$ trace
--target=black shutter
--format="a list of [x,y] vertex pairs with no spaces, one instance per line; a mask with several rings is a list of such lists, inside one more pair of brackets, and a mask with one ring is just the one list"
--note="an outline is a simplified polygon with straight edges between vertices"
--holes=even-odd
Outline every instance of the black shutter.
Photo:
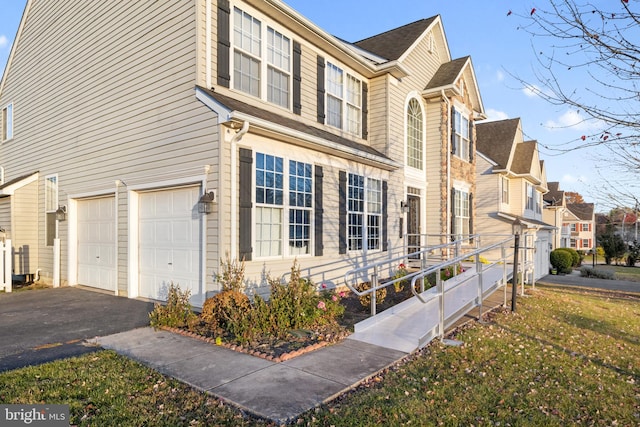
[[324,124],[325,122],[325,59],[319,55],[317,58],[317,122]]
[[301,79],[302,81],[301,72],[301,46],[299,42],[295,41],[293,43],[293,110],[294,114],[300,115],[302,106],[301,103]]
[[469,202],[468,200],[469,206],[469,233],[470,235],[474,234],[473,230],[474,220],[473,198],[473,193],[469,193]]
[[456,139],[455,128],[455,107],[454,109],[452,106],[450,115],[451,114],[450,118],[451,122],[451,154],[456,154],[456,147],[455,143]]
[[383,180],[382,185],[382,250],[387,252],[388,248],[388,182]]
[[471,119],[470,119],[468,123],[469,144],[468,150],[469,154],[469,162],[473,162],[474,154],[473,150],[474,146],[473,140],[474,142],[474,134],[473,136],[474,125]]
[[253,159],[252,150],[248,149],[240,148],[239,153],[239,209],[239,250],[240,260],[250,261],[252,258],[252,237],[251,233],[252,225],[252,170]]
[[451,198],[451,241],[455,240],[456,231],[455,210],[455,189],[452,188],[451,190],[450,188],[451,194],[450,193]]
[[314,226],[315,249],[314,256],[323,256],[323,177],[323,168],[316,165],[314,173]]
[[364,81],[362,84],[362,138],[367,140],[368,134],[368,86]]
[[229,0],[218,0],[217,26],[218,24],[217,35],[218,42],[217,51],[217,84],[229,88],[230,84],[230,11]]
[[347,175],[345,171],[340,171],[339,174],[339,254],[345,254],[347,251]]

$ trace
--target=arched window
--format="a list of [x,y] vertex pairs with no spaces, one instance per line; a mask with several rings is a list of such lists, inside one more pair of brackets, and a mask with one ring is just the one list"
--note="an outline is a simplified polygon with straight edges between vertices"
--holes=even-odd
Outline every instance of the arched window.
[[406,131],[407,137],[407,166],[418,169],[423,169],[424,136],[423,131],[423,117],[422,108],[417,99],[413,98],[409,101],[407,108],[407,127]]

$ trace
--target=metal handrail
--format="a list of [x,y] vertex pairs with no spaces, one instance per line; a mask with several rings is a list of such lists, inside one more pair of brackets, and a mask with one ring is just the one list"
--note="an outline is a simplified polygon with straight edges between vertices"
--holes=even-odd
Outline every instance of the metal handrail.
[[[436,273],[436,279],[437,285],[440,281],[440,272],[443,268],[460,263],[471,257],[478,256],[482,253],[501,247],[505,244],[513,240],[513,237],[501,241],[490,245],[486,247],[480,248],[473,251],[462,256],[457,257],[419,272],[413,276],[410,288],[414,296],[415,296],[423,303],[429,302],[426,300],[416,291],[415,286],[417,280],[422,279],[433,273]],[[451,288],[452,289],[466,281],[460,281]],[[502,259],[491,265],[494,265],[505,259]]]

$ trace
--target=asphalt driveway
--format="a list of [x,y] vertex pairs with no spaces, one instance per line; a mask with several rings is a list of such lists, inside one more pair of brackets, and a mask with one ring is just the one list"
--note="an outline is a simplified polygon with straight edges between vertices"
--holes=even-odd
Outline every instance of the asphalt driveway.
[[0,293],[0,372],[25,366],[39,364],[60,358],[78,355],[97,350],[98,348],[84,345],[84,340],[100,336],[108,335],[149,325],[148,313],[153,310],[153,303],[120,297],[73,287],[63,287],[11,293]]

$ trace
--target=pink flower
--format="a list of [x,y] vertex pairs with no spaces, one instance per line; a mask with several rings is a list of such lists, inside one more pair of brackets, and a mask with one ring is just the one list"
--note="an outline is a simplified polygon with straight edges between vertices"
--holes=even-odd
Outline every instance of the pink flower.
[[326,289],[327,287],[327,285],[323,283],[322,283],[321,287],[323,288],[321,289]]
[[332,295],[332,301],[334,301],[334,302],[338,300],[338,297],[336,295]]
[[405,264],[402,263],[398,265],[399,269],[403,269],[406,268]]
[[343,298],[345,297],[346,293],[344,291],[340,291],[339,294],[340,297]]
[[317,306],[318,308],[323,310],[326,311],[326,306],[324,302],[323,301],[319,301]]

